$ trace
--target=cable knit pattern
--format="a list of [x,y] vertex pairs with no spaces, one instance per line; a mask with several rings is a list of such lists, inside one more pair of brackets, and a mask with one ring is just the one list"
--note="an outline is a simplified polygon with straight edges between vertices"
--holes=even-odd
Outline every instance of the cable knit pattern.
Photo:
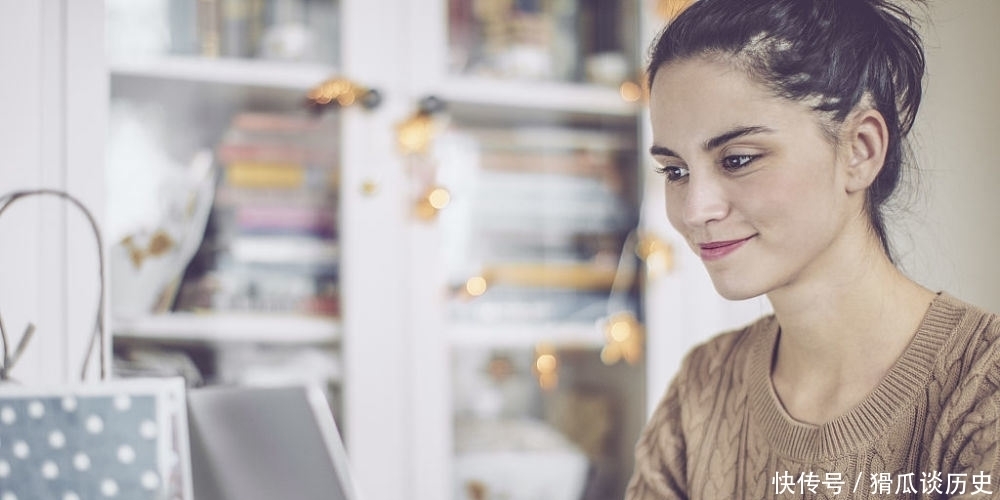
[[681,499],[814,499],[837,498],[868,499],[884,498],[905,499],[976,498],[1000,497],[1000,458],[998,454],[998,426],[1000,422],[1000,319],[943,292],[933,301],[909,346],[868,397],[847,413],[823,425],[809,425],[794,420],[781,405],[770,381],[770,367],[779,327],[771,315],[743,329],[722,334],[691,351],[637,443],[635,471],[626,494],[627,500]]

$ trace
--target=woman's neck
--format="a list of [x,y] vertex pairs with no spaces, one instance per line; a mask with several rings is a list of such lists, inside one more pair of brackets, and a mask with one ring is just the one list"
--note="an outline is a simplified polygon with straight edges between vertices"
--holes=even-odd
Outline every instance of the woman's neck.
[[860,402],[874,389],[909,344],[935,294],[903,275],[882,252],[868,250],[860,260],[837,259],[838,266],[823,273],[827,277],[817,276],[769,294],[781,331],[772,368],[772,382],[787,411],[797,419],[811,423],[823,423],[841,415]]

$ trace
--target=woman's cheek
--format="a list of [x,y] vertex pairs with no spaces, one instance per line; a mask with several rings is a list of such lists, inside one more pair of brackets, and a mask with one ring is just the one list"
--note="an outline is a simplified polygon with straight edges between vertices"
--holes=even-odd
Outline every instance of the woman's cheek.
[[665,189],[666,190],[665,197],[666,202],[665,207],[668,220],[673,227],[684,236],[686,233],[683,221],[684,193],[680,190],[667,185]]

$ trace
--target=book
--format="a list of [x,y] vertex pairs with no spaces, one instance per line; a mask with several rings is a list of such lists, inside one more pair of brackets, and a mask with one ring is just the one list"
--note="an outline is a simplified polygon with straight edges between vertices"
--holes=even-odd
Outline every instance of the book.
[[617,175],[618,165],[614,154],[607,151],[526,151],[488,150],[482,152],[479,158],[479,168],[508,173],[543,173],[592,177],[602,179],[610,175]]
[[315,167],[331,167],[337,164],[339,125],[337,121],[304,114],[259,112],[246,111],[236,114],[231,120],[230,125],[216,149],[217,157],[222,164],[237,162],[283,162],[305,164]]
[[216,147],[216,157],[221,164],[228,164],[242,162],[254,162],[304,164],[319,168],[333,169],[337,164],[334,153],[329,151],[305,148],[300,145],[281,143],[268,143],[248,141],[240,142],[223,142]]
[[240,263],[280,264],[293,263],[299,265],[324,265],[336,263],[339,256],[339,246],[336,241],[311,237],[295,236],[248,236],[242,235],[232,239],[229,243],[229,253],[234,261]]
[[280,163],[267,163],[239,162],[227,164],[223,167],[224,173],[224,182],[230,186],[241,187],[270,188],[300,188],[309,185],[327,186],[331,188],[335,187],[338,179],[336,175],[324,169],[316,169],[303,165]]
[[339,195],[327,185],[316,186],[312,185],[302,186],[293,189],[261,187],[248,187],[234,186],[223,183],[216,188],[215,207],[220,208],[233,208],[259,206],[279,206],[292,208],[299,207],[335,211]]
[[320,132],[325,133],[334,123],[311,114],[280,113],[256,111],[244,111],[235,115],[231,121],[230,127],[236,130],[264,132],[268,133],[297,134]]
[[576,150],[622,152],[635,153],[637,146],[635,138],[625,131],[607,130],[592,128],[580,128],[545,126],[536,125],[511,128],[469,127],[460,127],[459,133],[468,134],[475,138],[482,150],[518,151],[523,150],[550,151],[572,151]]
[[338,164],[337,121],[297,113],[247,111],[233,115],[229,128],[216,146],[216,159],[221,172],[208,231],[195,266],[189,266],[177,308],[183,310],[200,310],[334,315],[339,314],[339,255],[337,210],[339,177]]
[[234,215],[236,228],[241,234],[290,235],[310,236],[328,238],[335,236],[337,227],[336,212],[332,208],[321,206],[248,205],[237,208]]
[[256,269],[251,266],[238,266],[217,269],[205,276],[185,283],[179,297],[177,309],[182,311],[249,312],[284,313],[335,316],[339,315],[339,284],[335,275],[316,275],[284,269]]

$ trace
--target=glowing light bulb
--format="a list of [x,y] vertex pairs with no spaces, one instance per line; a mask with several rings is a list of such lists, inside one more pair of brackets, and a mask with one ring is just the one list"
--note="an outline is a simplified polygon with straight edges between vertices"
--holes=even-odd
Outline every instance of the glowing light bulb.
[[631,81],[626,81],[621,84],[619,90],[622,99],[628,102],[636,102],[640,100],[643,94],[642,89],[639,85]]
[[442,187],[434,187],[427,195],[428,202],[434,209],[440,210],[444,208],[449,204],[451,199],[450,192],[446,189]]
[[601,361],[606,365],[612,365],[624,359],[630,365],[639,362],[642,356],[643,342],[643,327],[631,312],[626,311],[617,313],[609,317],[604,325],[604,332],[606,341],[600,355]]
[[671,271],[674,263],[673,254],[673,247],[667,242],[652,234],[648,234],[642,236],[636,248],[636,253],[639,258],[643,260],[646,266],[647,274],[652,278],[658,277]]
[[615,320],[610,327],[610,334],[612,339],[617,342],[625,342],[631,335],[631,328],[628,322],[621,320]]
[[557,360],[553,354],[542,354],[536,361],[536,366],[537,370],[541,373],[547,373],[555,370],[557,366]]
[[488,285],[486,279],[481,276],[475,276],[468,279],[465,286],[466,294],[467,292],[470,296],[477,297],[482,295],[486,292]]
[[558,384],[558,360],[553,346],[545,344],[538,344],[535,349],[536,354],[534,370],[538,378],[539,387],[545,390],[551,390],[556,388]]

